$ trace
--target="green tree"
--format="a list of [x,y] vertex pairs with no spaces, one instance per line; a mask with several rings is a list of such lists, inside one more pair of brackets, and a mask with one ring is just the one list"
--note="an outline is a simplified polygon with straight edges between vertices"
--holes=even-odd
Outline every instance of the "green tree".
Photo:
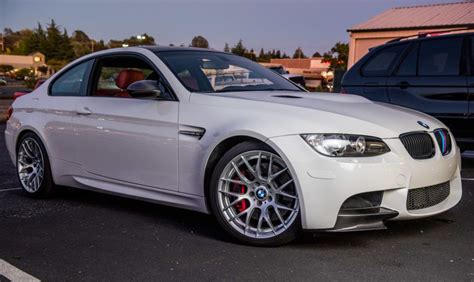
[[193,37],[191,44],[191,47],[204,48],[209,48],[209,44],[207,40],[207,39],[200,35]]
[[47,74],[48,70],[48,67],[46,66],[40,66],[37,68],[39,72],[43,74]]
[[97,43],[94,39],[93,43],[94,49],[93,51],[98,51],[107,49],[107,48],[103,40],[99,40]]
[[322,57],[321,52],[320,54],[317,50],[312,56],[313,57]]
[[269,62],[270,60],[267,56],[263,48],[261,48],[261,49],[258,56],[258,62]]
[[120,45],[120,48],[122,44],[126,44],[129,46],[149,45],[156,45],[155,40],[154,38],[146,33],[143,33],[145,34],[134,36],[132,36],[127,39],[124,39]]
[[331,49],[330,51],[324,54],[323,58],[323,62],[327,62],[330,63],[330,68],[334,70],[346,70],[347,68],[348,55],[349,51],[349,46],[347,43],[337,42]]
[[55,59],[51,59],[48,61],[48,65],[52,70],[56,71],[55,72],[59,70],[63,67],[68,63],[68,61]]
[[298,47],[295,51],[293,55],[294,60],[295,59],[299,59],[306,58],[306,57],[301,48],[302,47]]
[[1,66],[0,64],[0,73],[4,73],[12,71],[14,68],[13,66],[9,65],[2,64]]
[[231,52],[240,56],[244,56],[247,50],[243,44],[242,39],[240,39],[237,44],[233,47],[232,46]]
[[225,51],[223,52],[230,52],[230,48],[227,42],[226,42],[223,50]]
[[66,29],[64,29],[62,34],[61,37],[60,56],[61,59],[69,61],[75,58],[75,53]]
[[252,48],[249,52],[245,52],[244,57],[245,57],[251,60],[256,61],[257,59],[255,52]]
[[27,55],[34,52],[40,52],[44,53],[44,49],[46,44],[46,34],[40,23],[38,23],[37,28],[32,31],[30,30],[24,32],[21,39],[18,43],[18,45],[12,53],[22,55]]
[[62,45],[64,40],[63,35],[62,35],[58,25],[55,22],[52,18],[46,30],[46,37],[47,37],[43,52],[46,56],[46,60],[58,59],[62,59],[63,47]]
[[73,48],[75,58],[76,57],[77,58],[87,54],[91,53],[93,47],[95,50],[94,45],[95,45],[94,41],[90,39],[86,33],[80,30],[75,30],[77,31],[74,31],[71,37],[71,44]]
[[285,52],[283,53],[281,58],[286,59],[290,58]]
[[4,28],[3,33],[4,53],[11,54],[22,54],[18,48],[19,48],[20,44],[24,38],[32,33],[32,30],[28,29],[22,29],[24,30],[14,32],[11,28]]
[[279,58],[277,59],[281,58],[281,51],[279,50],[277,50],[275,56],[275,58]]
[[76,30],[72,33],[71,40],[81,43],[85,43],[88,44],[90,43],[90,39],[89,37],[84,31],[80,30]]

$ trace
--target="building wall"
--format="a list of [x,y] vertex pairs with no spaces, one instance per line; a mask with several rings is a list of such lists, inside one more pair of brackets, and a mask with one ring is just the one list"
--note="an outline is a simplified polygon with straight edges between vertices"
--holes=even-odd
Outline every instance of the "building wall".
[[[45,64],[45,57],[43,54],[39,53],[35,53],[27,56],[17,55],[0,55],[0,64],[13,66],[15,68],[34,68]],[[35,60],[36,57],[36,62]]]
[[355,31],[349,32],[350,39],[349,46],[349,51],[348,66],[349,68],[356,62],[366,54],[367,54],[369,49],[385,43],[388,41],[401,37],[409,36],[413,36],[417,35],[421,33],[430,33],[443,31],[450,30],[450,27],[445,29],[419,29],[401,30],[379,31],[360,31],[362,32]]
[[315,58],[297,59],[271,59],[271,64],[280,64],[286,68],[311,69],[318,68],[328,68],[330,64],[326,63],[323,63],[321,57],[313,57]]

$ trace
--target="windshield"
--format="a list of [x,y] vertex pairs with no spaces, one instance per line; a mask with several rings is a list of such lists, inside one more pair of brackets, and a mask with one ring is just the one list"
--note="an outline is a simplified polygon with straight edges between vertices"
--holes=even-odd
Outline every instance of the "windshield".
[[270,70],[248,59],[235,55],[215,52],[199,51],[167,51],[156,53],[171,70],[185,87],[192,92],[212,93],[244,91],[303,91],[289,81]]

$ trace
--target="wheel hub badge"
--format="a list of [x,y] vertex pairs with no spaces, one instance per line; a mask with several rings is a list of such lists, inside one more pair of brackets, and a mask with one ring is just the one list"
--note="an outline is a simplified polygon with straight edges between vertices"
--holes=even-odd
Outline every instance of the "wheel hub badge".
[[267,190],[263,187],[259,187],[259,189],[258,187],[255,194],[258,200],[262,200],[266,199],[266,198],[268,194]]

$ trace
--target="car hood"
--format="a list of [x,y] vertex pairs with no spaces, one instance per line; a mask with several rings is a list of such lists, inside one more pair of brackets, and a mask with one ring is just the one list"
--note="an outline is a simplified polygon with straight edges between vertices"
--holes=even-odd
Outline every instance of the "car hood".
[[[370,135],[382,138],[394,138],[403,133],[414,131],[429,131],[446,126],[436,119],[423,113],[397,106],[370,101],[360,96],[344,94],[322,93],[307,93],[275,91],[269,92],[228,92],[218,96],[214,94],[211,102],[226,106],[229,110],[225,114],[229,115],[238,110],[241,115],[245,115],[254,120],[264,121],[268,129],[271,122],[280,130],[269,130],[270,136],[306,133],[346,133]],[[417,121],[429,125],[429,129],[424,128]],[[203,102],[210,103],[210,99],[206,101],[199,99]],[[227,99],[232,99],[232,102]]]

